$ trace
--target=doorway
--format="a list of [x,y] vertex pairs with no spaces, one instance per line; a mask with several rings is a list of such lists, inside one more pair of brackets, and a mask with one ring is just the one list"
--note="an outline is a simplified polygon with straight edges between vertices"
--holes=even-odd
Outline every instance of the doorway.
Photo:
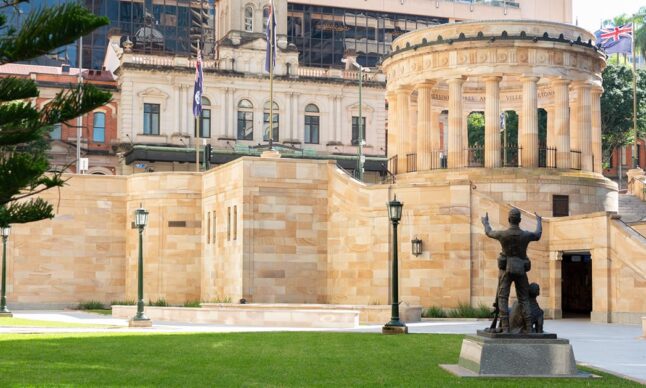
[[589,252],[582,252],[580,253],[573,253],[563,254],[561,274],[562,276],[562,310],[563,318],[589,318],[592,310],[592,260]]

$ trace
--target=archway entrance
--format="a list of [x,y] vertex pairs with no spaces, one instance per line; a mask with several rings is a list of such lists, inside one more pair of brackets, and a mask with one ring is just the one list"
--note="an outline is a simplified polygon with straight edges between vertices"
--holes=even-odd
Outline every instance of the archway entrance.
[[562,310],[563,318],[589,318],[592,310],[592,260],[589,252],[580,252],[563,254],[561,274],[562,274]]

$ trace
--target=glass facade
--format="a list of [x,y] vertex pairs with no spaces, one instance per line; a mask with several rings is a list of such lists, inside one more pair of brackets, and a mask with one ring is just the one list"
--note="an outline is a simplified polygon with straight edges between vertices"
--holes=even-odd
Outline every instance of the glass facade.
[[289,3],[287,27],[288,41],[296,46],[299,51],[299,61],[301,66],[322,67],[335,67],[340,68],[345,65],[341,63],[345,50],[355,50],[357,54],[357,62],[363,66],[374,67],[384,55],[388,54],[390,50],[390,45],[394,39],[403,33],[437,24],[447,23],[448,19],[444,18],[364,11],[360,10]]

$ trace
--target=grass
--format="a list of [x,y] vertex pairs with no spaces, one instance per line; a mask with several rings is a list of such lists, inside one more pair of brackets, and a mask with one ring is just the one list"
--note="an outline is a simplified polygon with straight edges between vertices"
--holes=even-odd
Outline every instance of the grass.
[[85,301],[80,303],[77,307],[78,310],[103,310],[107,309],[105,305],[102,302],[98,301],[90,300],[92,301]]
[[91,324],[73,323],[53,321],[35,320],[11,317],[3,318],[5,317],[0,317],[0,327],[22,327],[57,328],[105,328],[112,327],[109,325]]
[[169,305],[165,299],[166,298],[159,298],[155,301],[149,300],[149,306],[165,307],[169,306]]
[[84,310],[85,312],[98,314],[105,315],[111,315],[112,313],[111,307],[110,309],[94,309]]
[[198,300],[190,300],[192,301],[188,301],[184,302],[183,307],[190,307],[197,308],[201,307],[201,302]]
[[437,364],[457,362],[462,336],[417,334],[402,336],[385,336],[378,334],[303,332],[298,333],[138,334],[8,335],[0,337],[0,374],[3,386],[196,386],[300,386],[414,386],[434,386],[441,387],[463,385],[478,387],[505,386],[509,387],[586,386],[638,387],[638,384],[602,373],[603,378],[595,380],[561,379],[486,379],[470,380],[460,379],[441,370]]

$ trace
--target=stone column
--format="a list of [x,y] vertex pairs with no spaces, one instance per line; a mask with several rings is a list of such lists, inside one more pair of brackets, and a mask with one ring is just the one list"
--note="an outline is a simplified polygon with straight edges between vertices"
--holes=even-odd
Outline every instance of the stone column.
[[[406,154],[416,154],[417,148],[417,131],[418,109],[417,107],[418,103],[416,98],[412,95],[411,95],[409,107],[409,123],[408,130]],[[417,159],[413,158],[407,162],[407,171],[416,171],[416,160]],[[410,161],[410,167],[408,164]]]
[[538,167],[538,131],[537,98],[537,85],[538,77],[521,77],[523,89],[522,112],[520,116],[519,141],[522,148],[521,153],[521,166],[525,168],[534,168]]
[[546,167],[554,167],[556,163],[556,156],[553,151],[549,150],[556,148],[556,134],[554,124],[554,106],[550,105],[545,107],[547,115],[546,148],[547,146],[545,161],[546,159]]
[[586,82],[578,82],[574,85],[577,91],[577,98],[576,102],[577,118],[576,122],[577,132],[581,154],[581,170],[588,171],[592,171],[592,123],[591,119],[592,113],[591,109],[592,105],[591,92],[591,85]]
[[603,92],[603,88],[599,86],[592,88],[592,105],[591,109],[592,113],[591,123],[592,127],[592,153],[594,157],[593,172],[602,173],[602,146],[601,123],[601,118],[600,97]]
[[402,87],[397,90],[397,101],[396,105],[397,109],[397,129],[396,127],[397,135],[397,149],[396,153],[398,157],[397,169],[397,173],[405,173],[407,170],[406,159],[406,155],[408,148],[408,144],[407,144],[409,124],[410,95],[412,90],[410,87]]
[[486,90],[485,109],[485,168],[497,168],[501,167],[501,147],[500,124],[500,82],[502,77],[495,76],[484,78]]
[[437,109],[432,109],[431,113],[430,134],[431,162],[431,169],[437,169],[441,167],[441,162],[440,155],[442,151],[442,134],[440,128],[440,124],[441,110]]
[[554,101],[553,105],[554,119],[554,145],[557,149],[556,162],[557,168],[567,169],[571,167],[570,142],[570,118],[569,95],[569,85],[570,81],[558,79],[552,82],[552,87],[554,91]]
[[449,118],[448,123],[449,127],[448,134],[448,168],[460,168],[465,166],[465,148],[463,136],[464,127],[462,92],[462,87],[464,83],[464,77],[450,79],[447,81],[449,86]]
[[431,95],[434,82],[427,82],[418,85],[418,99],[417,110],[418,114],[417,121],[417,142],[416,146],[417,160],[417,170],[422,171],[431,169],[432,145],[432,133],[433,129],[432,120],[433,119]]
[[[397,94],[393,91],[387,91],[386,97],[388,102],[387,121],[387,128],[388,132],[387,139],[387,157],[390,158],[395,155],[397,150],[396,145],[398,142],[396,126],[396,108]],[[390,171],[394,173],[396,171]]]

